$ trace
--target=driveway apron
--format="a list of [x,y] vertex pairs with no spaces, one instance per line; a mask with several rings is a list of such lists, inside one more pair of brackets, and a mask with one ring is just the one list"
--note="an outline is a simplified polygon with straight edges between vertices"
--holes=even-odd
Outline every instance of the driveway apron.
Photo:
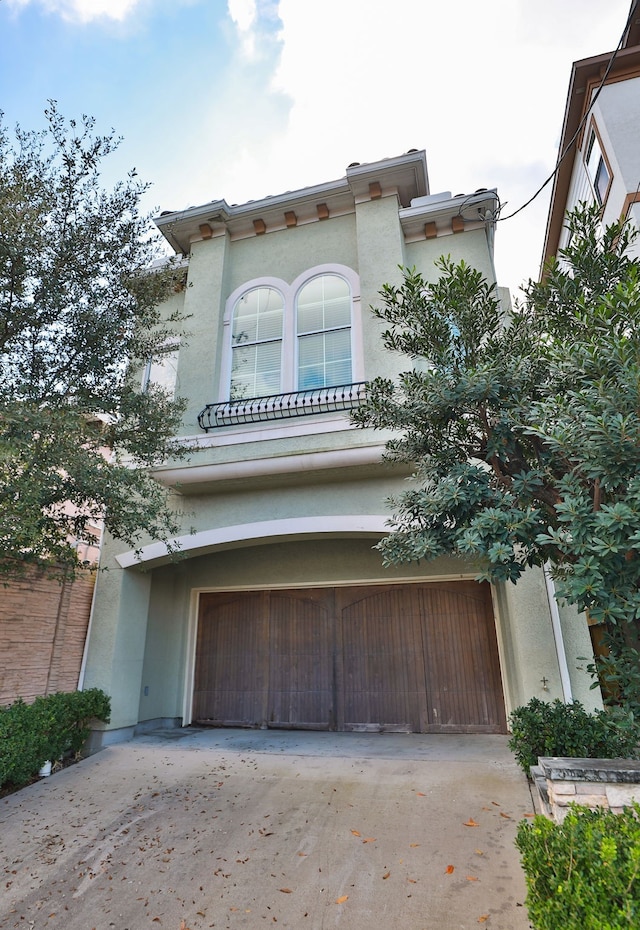
[[42,930],[188,930],[254,928],[418,930],[528,930],[524,884],[514,840],[518,820],[534,813],[529,787],[501,736],[352,733],[188,729],[158,731],[112,747],[0,801],[2,879],[0,927]]

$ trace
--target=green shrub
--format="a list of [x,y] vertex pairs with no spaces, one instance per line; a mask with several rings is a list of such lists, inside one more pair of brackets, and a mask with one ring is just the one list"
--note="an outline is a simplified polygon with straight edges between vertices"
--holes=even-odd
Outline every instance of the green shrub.
[[53,694],[46,697],[39,697],[30,705],[21,700],[0,710],[0,787],[7,785],[18,787],[30,781],[46,761],[60,759],[67,753],[77,753],[82,747],[90,731],[89,723],[93,718],[109,723],[110,698],[97,688],[85,691]]
[[534,697],[525,705],[515,709],[510,717],[511,738],[508,745],[514,753],[519,764],[527,775],[540,756],[555,756],[581,758],[638,758],[640,739],[640,727],[633,716],[619,709],[601,710],[589,714],[580,702],[564,703],[559,700],[550,703],[542,701]]
[[531,822],[521,821],[515,842],[520,851],[528,889],[526,903],[533,930],[625,930],[640,926],[640,805],[625,808],[621,815],[602,809],[594,811],[574,805],[560,826],[540,815]]

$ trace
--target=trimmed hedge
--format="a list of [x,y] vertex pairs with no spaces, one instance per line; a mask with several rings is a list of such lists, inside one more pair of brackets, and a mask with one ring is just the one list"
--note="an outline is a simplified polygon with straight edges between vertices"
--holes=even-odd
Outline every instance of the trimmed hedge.
[[518,763],[528,775],[540,756],[555,756],[577,758],[639,758],[640,727],[634,718],[620,709],[601,710],[589,714],[580,702],[564,703],[557,699],[551,703],[542,701],[534,697],[526,705],[516,708],[510,716],[509,724],[512,735],[508,743]]
[[528,890],[526,902],[533,930],[628,930],[640,925],[640,805],[635,804],[618,815],[601,808],[594,811],[574,805],[562,824],[556,824],[539,814],[532,822],[521,821],[515,843],[521,852]]
[[39,697],[30,705],[20,699],[10,706],[0,709],[0,787],[6,786],[19,787],[27,783],[35,777],[45,762],[59,760],[67,753],[76,753],[80,751],[90,732],[89,722],[94,718],[106,723],[110,720],[110,698],[98,688],[69,693],[60,692],[44,697]]

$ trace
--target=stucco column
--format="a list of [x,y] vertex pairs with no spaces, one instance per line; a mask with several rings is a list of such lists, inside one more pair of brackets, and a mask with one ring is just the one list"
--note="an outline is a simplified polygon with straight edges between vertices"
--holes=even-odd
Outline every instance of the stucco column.
[[138,715],[150,596],[151,576],[136,569],[121,569],[115,560],[110,541],[106,541],[96,588],[95,606],[88,639],[82,689],[94,687],[102,688],[111,697],[111,721],[102,734],[96,733],[92,748],[131,737]]

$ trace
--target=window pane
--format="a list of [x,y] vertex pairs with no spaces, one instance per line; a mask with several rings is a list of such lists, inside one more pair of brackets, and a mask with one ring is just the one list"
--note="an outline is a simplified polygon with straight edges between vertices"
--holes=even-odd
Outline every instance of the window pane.
[[243,345],[234,348],[232,355],[232,370],[230,395],[231,399],[258,397],[274,394],[280,392],[280,375],[282,342],[278,341],[247,346]]
[[146,368],[143,378],[143,390],[148,390],[149,386],[152,385],[161,388],[169,394],[174,396],[177,378],[178,354],[178,349],[175,350],[163,356],[161,360],[149,363]]
[[595,189],[599,203],[602,204],[606,194],[609,183],[609,174],[604,160],[601,156],[595,178]]
[[299,339],[298,390],[320,387],[351,383],[350,329],[304,336]]
[[283,303],[281,295],[272,288],[255,288],[242,296],[238,301],[234,309],[232,331],[232,345],[247,344],[280,338],[282,334],[283,312]]
[[349,286],[344,279],[336,275],[326,275],[315,278],[302,288],[298,296],[297,311],[297,330],[299,334],[314,332],[344,326],[349,326],[351,321],[351,303]]

